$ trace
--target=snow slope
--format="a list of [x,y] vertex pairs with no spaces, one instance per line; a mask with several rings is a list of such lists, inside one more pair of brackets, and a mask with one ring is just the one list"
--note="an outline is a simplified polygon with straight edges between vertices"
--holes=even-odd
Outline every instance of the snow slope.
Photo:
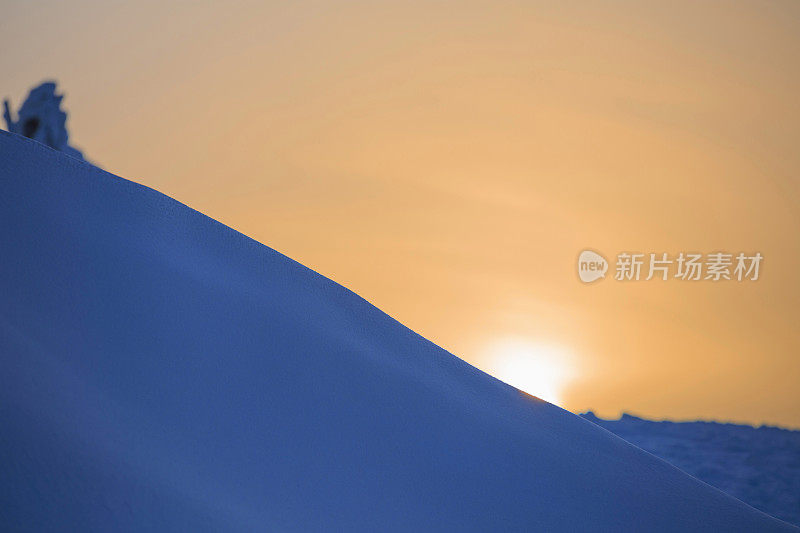
[[349,291],[276,252],[155,191],[114,176],[27,139],[3,132],[0,136],[0,472],[0,529],[11,531],[665,531],[798,531],[699,481],[591,423],[547,403],[534,401],[428,342]]
[[653,421],[626,414],[617,420],[600,419],[590,412],[580,415],[639,447],[671,463],[688,473],[761,510],[791,523],[800,524],[800,431],[768,426],[754,427],[746,425],[700,421],[685,422]]

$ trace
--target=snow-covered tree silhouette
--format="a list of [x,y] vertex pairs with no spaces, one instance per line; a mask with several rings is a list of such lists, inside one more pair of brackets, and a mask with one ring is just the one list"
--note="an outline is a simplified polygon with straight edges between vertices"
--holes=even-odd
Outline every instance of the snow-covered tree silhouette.
[[67,113],[61,109],[63,94],[56,94],[56,82],[47,81],[32,89],[27,98],[19,109],[17,120],[13,120],[8,99],[4,100],[4,117],[8,131],[33,139],[76,158],[83,159],[83,155],[80,151],[69,145],[68,132],[66,128]]

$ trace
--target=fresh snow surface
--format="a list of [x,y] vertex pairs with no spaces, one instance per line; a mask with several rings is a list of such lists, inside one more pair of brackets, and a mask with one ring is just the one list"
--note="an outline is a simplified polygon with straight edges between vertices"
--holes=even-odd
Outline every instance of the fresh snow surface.
[[0,143],[0,529],[6,531],[319,531],[764,532],[797,530],[701,482],[592,423],[547,403],[535,400],[481,372],[414,333],[351,292],[278,253],[153,190],[119,178],[28,139],[2,131]]
[[591,412],[582,416],[647,451],[673,464],[688,473],[769,514],[795,524],[800,524],[800,431],[768,426],[755,427],[744,425],[699,421],[687,422],[652,421],[625,414],[618,420],[599,419]]

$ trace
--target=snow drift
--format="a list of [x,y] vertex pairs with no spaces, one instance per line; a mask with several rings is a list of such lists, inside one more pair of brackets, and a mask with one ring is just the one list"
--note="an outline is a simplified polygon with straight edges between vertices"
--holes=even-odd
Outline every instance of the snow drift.
[[590,412],[580,415],[631,443],[669,462],[682,470],[771,515],[796,525],[800,523],[800,431],[768,426],[754,427],[747,425],[701,421],[681,422],[647,420],[626,413],[618,420],[601,419]]
[[0,456],[0,528],[10,531],[453,531],[792,531],[796,530],[699,481],[591,423],[547,403],[535,401],[428,342],[349,291],[276,252],[155,191],[117,177],[30,140],[3,132],[0,136]]

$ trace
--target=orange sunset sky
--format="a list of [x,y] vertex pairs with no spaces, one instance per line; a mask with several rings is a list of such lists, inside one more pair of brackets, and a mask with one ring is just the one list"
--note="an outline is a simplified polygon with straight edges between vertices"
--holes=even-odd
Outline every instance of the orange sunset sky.
[[[291,257],[351,289],[413,329],[476,366],[576,412],[592,408],[605,417],[625,411],[656,418],[703,418],[800,426],[800,239],[800,148],[800,2],[762,2],[507,2],[136,2],[3,2],[0,36],[0,88],[15,109],[33,85],[55,78],[64,92],[72,142],[104,169],[157,189]],[[765,257],[757,282],[614,281],[611,277],[586,286],[576,278],[576,256],[588,247],[613,260],[618,252],[759,252]]]

